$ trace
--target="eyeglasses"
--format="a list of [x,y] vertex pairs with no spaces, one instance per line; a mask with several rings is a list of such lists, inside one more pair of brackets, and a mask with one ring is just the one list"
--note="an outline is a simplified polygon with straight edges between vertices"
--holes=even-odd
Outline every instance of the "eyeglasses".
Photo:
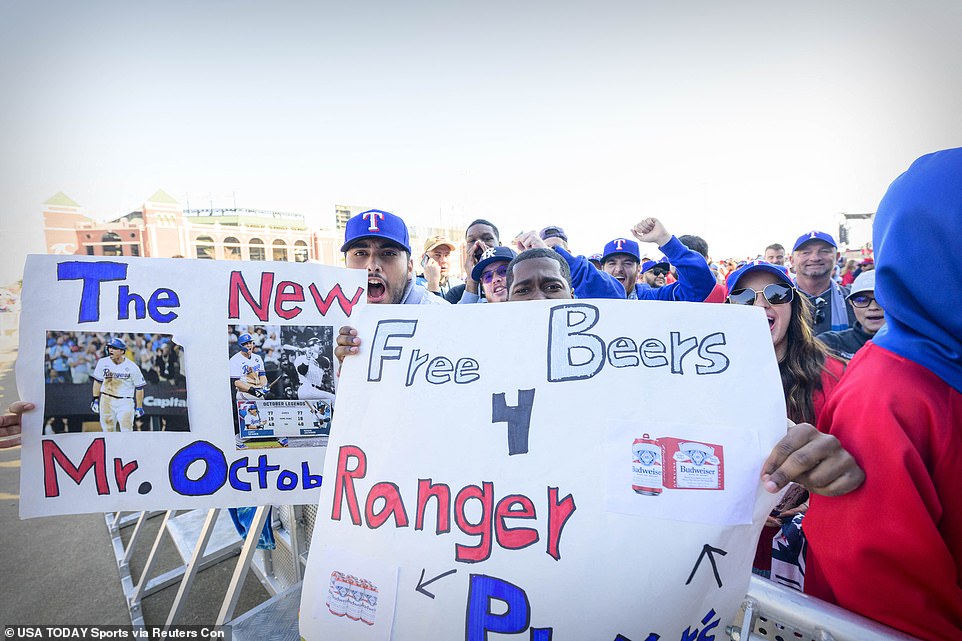
[[875,296],[870,296],[862,294],[854,295],[849,298],[849,299],[853,306],[857,308],[867,308],[872,302],[876,300]]
[[501,278],[505,278],[507,273],[507,264],[502,264],[492,270],[483,272],[481,276],[482,283],[490,284],[495,276]]
[[770,305],[776,305],[790,303],[794,298],[794,288],[784,284],[778,283],[768,284],[761,292],[748,288],[735,290],[730,293],[728,300],[731,304],[753,305],[759,293],[763,294],[764,297]]
[[650,270],[653,275],[657,277],[660,276],[665,276],[668,274],[668,270],[666,270],[662,268],[657,268]]

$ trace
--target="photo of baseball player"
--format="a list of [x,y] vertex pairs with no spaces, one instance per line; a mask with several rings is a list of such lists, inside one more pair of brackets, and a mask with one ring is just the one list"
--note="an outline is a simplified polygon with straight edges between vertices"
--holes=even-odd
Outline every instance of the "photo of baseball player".
[[[236,442],[237,449],[272,447],[305,447],[326,445],[335,397],[333,354],[333,327],[324,326],[228,325],[229,364]],[[250,401],[256,401],[258,417],[250,417],[249,406]],[[250,420],[263,421],[262,427],[252,430]]]
[[254,353],[254,337],[249,333],[245,332],[238,337],[237,344],[240,350],[229,359],[229,368],[231,380],[236,390],[236,399],[249,400],[265,397],[269,392],[263,359],[260,355]]
[[182,348],[174,342],[172,335],[127,332],[69,331],[52,331],[46,331],[47,345],[45,369],[45,412],[44,433],[49,434],[90,431],[115,432],[165,431],[189,431],[186,394],[185,358]]
[[132,431],[135,417],[142,418],[145,414],[143,406],[146,381],[139,367],[126,357],[127,344],[121,339],[116,337],[108,340],[106,348],[107,355],[99,360],[92,375],[93,381],[91,411],[99,414],[103,432],[126,431]]

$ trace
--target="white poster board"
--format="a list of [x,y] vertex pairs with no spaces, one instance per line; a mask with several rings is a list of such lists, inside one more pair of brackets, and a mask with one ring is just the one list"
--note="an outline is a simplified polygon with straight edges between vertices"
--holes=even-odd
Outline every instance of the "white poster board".
[[[29,256],[25,269],[19,352],[16,370],[19,396],[39,406],[23,416],[21,499],[21,517],[121,510],[175,509],[316,503],[334,400],[333,340],[339,327],[355,318],[366,302],[365,272],[299,263],[38,256]],[[251,336],[249,356],[237,344],[245,333]],[[109,348],[117,340],[124,350]]]
[[653,302],[574,300],[455,307],[369,306],[356,321],[363,349],[345,361],[300,611],[301,634],[308,640],[355,639],[418,641],[425,639],[675,640],[720,637],[746,592],[758,533],[776,498],[760,489],[760,466],[786,428],[784,403],[768,327],[760,310],[737,306]]

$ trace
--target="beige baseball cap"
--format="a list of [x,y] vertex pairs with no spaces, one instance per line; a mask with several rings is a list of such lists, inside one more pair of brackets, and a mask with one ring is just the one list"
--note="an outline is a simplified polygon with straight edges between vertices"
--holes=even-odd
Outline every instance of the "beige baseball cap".
[[442,235],[435,235],[430,237],[425,241],[424,248],[424,252],[427,253],[440,246],[445,245],[450,247],[451,251],[456,251],[456,245],[451,241]]

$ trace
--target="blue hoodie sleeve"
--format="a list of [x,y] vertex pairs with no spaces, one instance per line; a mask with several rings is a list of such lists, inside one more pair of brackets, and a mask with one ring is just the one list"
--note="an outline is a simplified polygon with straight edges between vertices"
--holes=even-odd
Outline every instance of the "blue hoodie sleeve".
[[674,283],[658,288],[636,288],[636,292],[639,299],[677,301],[704,302],[715,287],[716,280],[705,258],[700,254],[684,246],[676,237],[672,236],[670,240],[659,248],[668,259],[672,266],[676,268],[678,273],[678,280]]
[[579,299],[595,298],[616,299],[626,299],[625,291],[621,283],[605,272],[597,269],[583,256],[574,256],[560,246],[555,246],[554,250],[564,258],[568,264],[571,274],[572,285],[575,297]]

